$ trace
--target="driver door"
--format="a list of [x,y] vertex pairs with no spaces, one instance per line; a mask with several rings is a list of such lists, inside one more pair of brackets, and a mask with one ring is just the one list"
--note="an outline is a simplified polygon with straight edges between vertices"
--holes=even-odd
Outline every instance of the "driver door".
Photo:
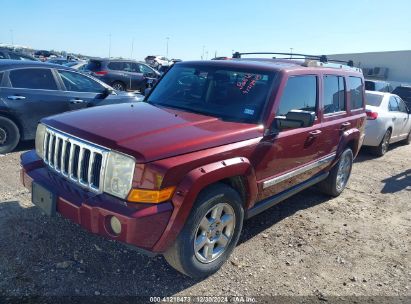
[[275,104],[277,108],[275,111],[276,117],[283,117],[291,110],[303,110],[317,113],[313,126],[282,130],[275,136],[267,136],[262,139],[257,148],[252,160],[256,169],[256,174],[260,189],[260,195],[259,200],[272,196],[281,192],[308,179],[322,169],[321,163],[315,163],[318,156],[318,143],[322,134],[318,111],[318,77],[314,75],[291,76],[282,82],[277,99]]

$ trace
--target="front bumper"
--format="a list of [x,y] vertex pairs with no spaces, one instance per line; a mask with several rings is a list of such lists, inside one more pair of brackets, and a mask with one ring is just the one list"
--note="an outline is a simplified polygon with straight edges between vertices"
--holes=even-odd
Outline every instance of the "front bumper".
[[[171,202],[167,202],[155,205],[141,204],[137,204],[130,206],[122,200],[106,194],[99,194],[93,193],[73,184],[61,176],[48,169],[34,151],[30,151],[21,155],[21,181],[23,185],[31,191],[33,181],[55,194],[57,211],[64,217],[69,219],[91,232],[105,237],[111,239],[120,241],[137,247],[148,253],[157,253],[152,250],[155,245],[162,235],[170,219],[173,210],[173,206]],[[113,216],[117,217],[121,223],[121,232],[117,235],[113,233],[110,227],[110,218]]]

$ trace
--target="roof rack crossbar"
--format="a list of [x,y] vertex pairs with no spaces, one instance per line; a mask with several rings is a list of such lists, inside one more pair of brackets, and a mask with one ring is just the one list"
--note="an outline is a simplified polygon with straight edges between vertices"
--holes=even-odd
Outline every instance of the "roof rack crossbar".
[[325,55],[312,55],[296,53],[292,53],[272,52],[250,52],[244,53],[237,52],[233,53],[233,58],[241,58],[242,55],[283,55],[290,56],[290,58],[277,58],[280,59],[302,59],[294,57],[297,56],[304,57],[304,59],[311,59],[318,60],[323,63],[331,62],[348,64],[348,66],[353,67],[354,65],[352,60],[344,61],[342,60],[330,59]]

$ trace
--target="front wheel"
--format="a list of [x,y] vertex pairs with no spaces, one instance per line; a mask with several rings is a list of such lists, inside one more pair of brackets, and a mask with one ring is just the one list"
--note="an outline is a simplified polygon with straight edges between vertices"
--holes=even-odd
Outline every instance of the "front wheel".
[[112,83],[112,88],[118,91],[125,91],[126,89],[126,88],[125,84],[119,81],[116,81]]
[[353,154],[351,149],[347,147],[341,155],[339,160],[335,166],[331,170],[328,177],[323,181],[319,185],[320,189],[325,193],[332,196],[336,197],[340,195],[345,188],[348,182],[351,173],[353,160]]
[[18,128],[14,122],[9,119],[5,117],[0,117],[0,154],[4,154],[12,151],[16,147],[20,140],[20,133]]
[[202,278],[210,275],[218,270],[227,260],[237,244],[241,232],[244,216],[244,212],[239,194],[230,187],[220,183],[211,186],[201,192],[183,229],[172,246],[163,256],[171,266],[182,273],[194,278]]

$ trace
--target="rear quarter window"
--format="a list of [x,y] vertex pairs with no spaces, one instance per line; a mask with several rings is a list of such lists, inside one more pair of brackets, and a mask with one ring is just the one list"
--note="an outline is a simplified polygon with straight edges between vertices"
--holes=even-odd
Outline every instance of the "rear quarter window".
[[119,71],[124,70],[124,62],[111,62],[108,64],[108,68],[111,70],[117,70]]
[[351,110],[359,109],[363,108],[364,103],[363,96],[364,88],[362,80],[360,77],[355,77],[352,76],[348,77],[348,86],[350,97],[350,102]]
[[102,65],[100,61],[91,60],[86,66],[85,69],[91,71],[96,71],[100,70]]

